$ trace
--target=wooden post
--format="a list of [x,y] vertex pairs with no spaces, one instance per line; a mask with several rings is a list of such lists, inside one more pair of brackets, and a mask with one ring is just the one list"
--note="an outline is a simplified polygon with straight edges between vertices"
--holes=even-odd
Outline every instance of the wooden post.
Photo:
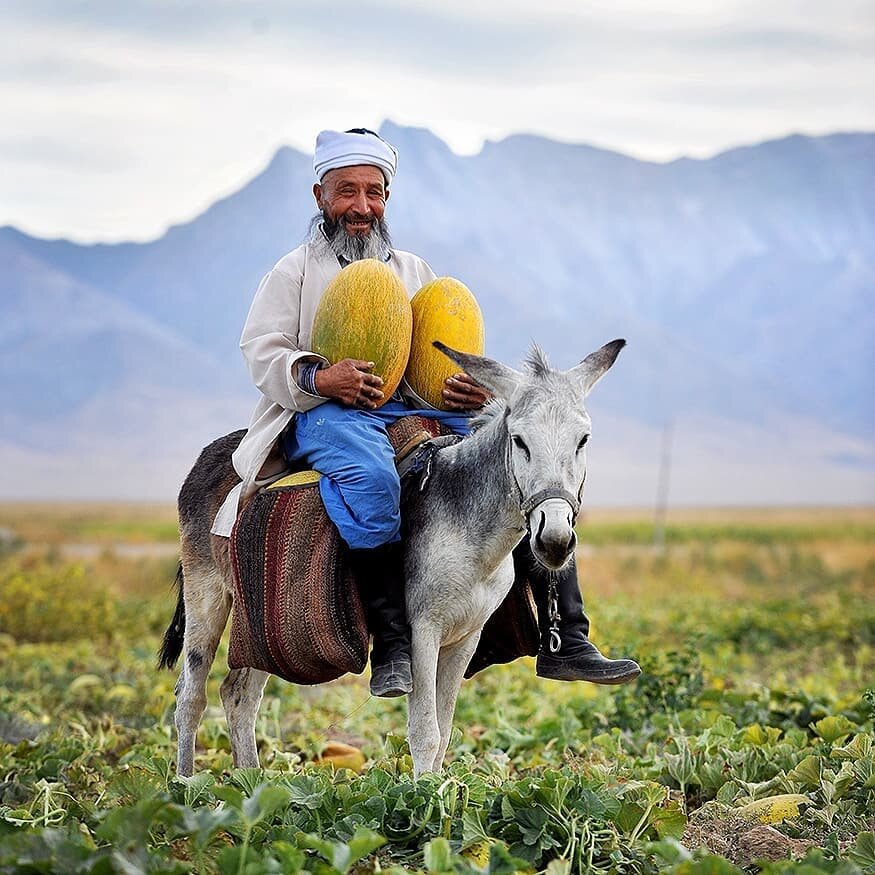
[[671,419],[667,419],[663,429],[661,454],[654,513],[654,525],[653,542],[655,547],[661,550],[665,548],[665,520],[667,512],[670,481],[673,432],[673,423]]

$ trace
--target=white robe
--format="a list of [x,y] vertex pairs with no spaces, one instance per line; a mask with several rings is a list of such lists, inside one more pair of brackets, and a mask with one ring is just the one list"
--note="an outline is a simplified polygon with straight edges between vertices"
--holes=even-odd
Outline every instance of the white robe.
[[[252,380],[262,395],[253,413],[248,430],[232,457],[233,466],[243,481],[231,491],[217,513],[211,532],[216,535],[229,536],[235,522],[240,501],[252,495],[260,486],[255,481],[276,440],[298,411],[306,411],[324,402],[325,398],[312,395],[301,389],[296,381],[296,365],[303,361],[325,362],[324,358],[309,350],[314,315],[318,304],[329,282],[341,270],[337,258],[331,253],[317,254],[309,244],[304,244],[282,258],[260,283],[245,323],[240,343]],[[429,265],[415,254],[393,249],[387,264],[400,278],[411,296],[435,276]]]

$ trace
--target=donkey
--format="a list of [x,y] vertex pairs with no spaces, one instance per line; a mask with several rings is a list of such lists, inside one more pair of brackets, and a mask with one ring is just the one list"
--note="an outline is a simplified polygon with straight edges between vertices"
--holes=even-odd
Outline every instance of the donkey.
[[[515,579],[511,552],[528,532],[534,557],[550,571],[565,567],[576,547],[574,525],[582,496],[586,470],[585,446],[592,426],[583,401],[594,385],[613,364],[626,341],[616,339],[585,358],[578,366],[564,372],[551,369],[539,348],[534,347],[521,373],[488,358],[457,352],[438,342],[434,344],[495,397],[475,421],[472,435],[434,453],[426,488],[409,493],[404,505],[406,601],[411,628],[413,688],[408,705],[408,737],[415,775],[440,770],[448,747],[457,696],[467,667],[477,647],[484,624],[508,593]],[[181,561],[179,602],[162,646],[160,664],[171,668],[182,648],[185,657],[177,686],[178,773],[186,777],[193,772],[196,730],[206,706],[206,679],[231,608],[233,588],[227,539],[209,535],[216,510],[237,481],[229,456],[243,434],[239,431],[209,445],[201,454],[180,492]],[[220,687],[236,767],[258,767],[254,722],[268,675],[253,668],[232,669]]]

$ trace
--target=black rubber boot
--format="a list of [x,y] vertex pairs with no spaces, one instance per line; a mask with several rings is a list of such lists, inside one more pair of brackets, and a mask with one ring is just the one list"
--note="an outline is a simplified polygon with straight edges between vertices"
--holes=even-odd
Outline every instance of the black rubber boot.
[[403,564],[403,551],[399,541],[372,549],[350,550],[350,557],[365,608],[368,627],[374,637],[370,656],[371,670],[370,693],[379,697],[398,697],[411,692],[413,687],[410,651],[410,630],[406,616]]
[[556,582],[556,604],[559,614],[558,623],[552,623],[550,607],[549,586],[551,573],[537,563],[526,538],[513,554],[517,573],[523,572],[528,574],[538,611],[538,619],[541,641],[536,663],[536,673],[539,677],[567,681],[583,680],[598,684],[615,685],[629,682],[640,676],[641,670],[637,663],[630,659],[607,659],[588,638],[589,624],[579,587],[574,557],[562,571],[552,573]]

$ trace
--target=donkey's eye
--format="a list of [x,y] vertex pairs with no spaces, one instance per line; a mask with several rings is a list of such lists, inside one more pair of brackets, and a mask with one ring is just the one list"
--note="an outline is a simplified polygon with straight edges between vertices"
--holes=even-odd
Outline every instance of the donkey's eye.
[[582,437],[578,444],[577,449],[579,452],[585,446],[589,438],[588,434]]
[[530,452],[526,444],[522,438],[518,435],[513,435],[512,439],[515,446],[524,452],[527,460],[530,460],[531,456]]

